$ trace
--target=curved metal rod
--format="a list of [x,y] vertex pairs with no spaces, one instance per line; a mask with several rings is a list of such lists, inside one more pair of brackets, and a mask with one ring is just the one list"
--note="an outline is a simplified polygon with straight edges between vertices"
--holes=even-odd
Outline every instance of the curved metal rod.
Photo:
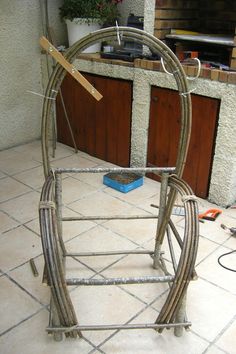
[[[185,215],[186,219],[185,224],[185,229],[181,254],[176,272],[175,284],[172,286],[167,299],[157,319],[156,323],[173,322],[178,310],[181,305],[182,301],[187,289],[190,280],[191,280],[194,268],[197,253],[199,233],[198,226],[198,209],[196,200],[190,198],[184,203]],[[190,187],[182,180],[176,176],[172,176],[169,183],[171,187],[177,190],[182,196],[187,195],[191,196],[193,193]]]
[[[181,177],[185,163],[190,136],[191,128],[191,100],[185,73],[179,61],[172,51],[165,44],[155,37],[141,30],[128,27],[120,27],[119,29],[122,33],[122,38],[125,40],[134,40],[147,46],[155,53],[159,54],[167,62],[173,72],[180,95],[181,109],[181,129],[176,166],[177,175]],[[96,31],[84,37],[67,50],[65,54],[66,59],[71,63],[78,54],[91,45],[99,41],[111,40],[115,40],[117,35],[116,27],[111,27]],[[43,104],[42,123],[42,150],[45,176],[49,175],[50,165],[48,150],[49,128],[50,112],[52,108],[52,104],[50,100],[45,99]],[[66,73],[64,69],[58,64],[57,64],[52,74],[48,84],[45,96],[49,96],[50,92],[55,98],[56,94],[53,90],[59,91],[58,90]]]

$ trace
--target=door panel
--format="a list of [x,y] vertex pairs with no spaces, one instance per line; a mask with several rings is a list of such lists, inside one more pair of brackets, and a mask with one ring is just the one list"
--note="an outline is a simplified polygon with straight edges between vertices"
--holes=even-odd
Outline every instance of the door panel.
[[[130,81],[113,79],[90,74],[84,74],[86,78],[90,81],[103,96],[102,100],[98,102],[69,75],[66,76],[61,87],[66,107],[75,137],[75,140],[79,149],[91,155],[121,166],[129,166],[130,156],[131,123],[132,95],[132,82]],[[60,98],[58,96],[57,101],[57,118],[58,140],[68,145],[73,146],[72,141],[64,115]]]
[[[205,198],[208,196],[209,183],[210,179],[214,148],[220,100],[215,99],[192,94],[192,129],[189,149],[186,164],[184,171],[183,178],[189,183],[196,195]],[[180,106],[179,93],[175,91],[156,87],[152,87],[151,96],[150,119],[149,126],[148,149],[148,156],[147,160],[148,164],[159,166],[175,166],[176,162],[178,144],[180,133]]]

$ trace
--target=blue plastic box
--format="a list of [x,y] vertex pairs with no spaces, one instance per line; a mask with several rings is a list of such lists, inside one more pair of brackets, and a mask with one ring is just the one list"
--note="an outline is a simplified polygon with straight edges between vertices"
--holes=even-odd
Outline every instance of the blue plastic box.
[[143,177],[134,173],[125,173],[121,174],[109,173],[103,176],[103,184],[104,184],[123,193],[126,193],[143,185]]

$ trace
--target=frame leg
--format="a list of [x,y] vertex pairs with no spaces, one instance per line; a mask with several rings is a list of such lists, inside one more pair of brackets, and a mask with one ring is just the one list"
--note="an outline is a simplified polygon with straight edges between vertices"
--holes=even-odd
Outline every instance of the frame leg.
[[[184,323],[186,320],[186,294],[185,294],[180,307],[177,313],[175,320],[176,323]],[[182,336],[184,327],[183,326],[181,327],[176,327],[174,330],[174,332],[175,336],[180,337]]]
[[162,241],[163,237],[160,238],[161,235],[159,233],[161,225],[165,217],[165,212],[167,196],[168,184],[168,180],[169,174],[167,173],[163,173],[161,177],[161,181],[160,202],[157,229],[156,236],[156,240],[154,254],[153,267],[154,269],[158,269],[160,264],[161,250]]
[[[53,327],[56,326],[56,327],[61,325],[60,322],[56,309],[54,301],[52,297],[51,296],[50,311],[50,318],[49,322],[50,327],[53,326]],[[58,342],[63,340],[63,333],[61,332],[54,332],[53,335],[54,340]]]

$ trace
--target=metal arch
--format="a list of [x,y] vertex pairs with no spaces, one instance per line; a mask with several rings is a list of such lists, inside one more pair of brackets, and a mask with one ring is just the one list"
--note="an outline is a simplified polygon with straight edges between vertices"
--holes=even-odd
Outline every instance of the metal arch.
[[[186,160],[187,152],[190,138],[191,128],[191,98],[185,73],[178,59],[170,49],[170,48],[158,39],[144,31],[129,27],[118,27],[123,39],[131,39],[139,42],[147,46],[155,53],[159,54],[169,66],[169,67],[173,74],[180,94],[181,110],[181,131],[178,149],[176,168],[176,174],[181,178]],[[110,40],[116,39],[117,35],[117,27],[110,27],[96,31],[84,37],[69,48],[65,54],[66,59],[70,62],[73,62],[74,58],[85,49],[91,45],[99,41]],[[49,154],[48,149],[50,113],[52,108],[52,101],[45,98],[43,103],[42,120],[41,132],[42,138],[42,151],[45,177],[48,175],[50,168]],[[50,78],[46,91],[45,96],[55,98],[66,72],[59,64],[57,64]]]

